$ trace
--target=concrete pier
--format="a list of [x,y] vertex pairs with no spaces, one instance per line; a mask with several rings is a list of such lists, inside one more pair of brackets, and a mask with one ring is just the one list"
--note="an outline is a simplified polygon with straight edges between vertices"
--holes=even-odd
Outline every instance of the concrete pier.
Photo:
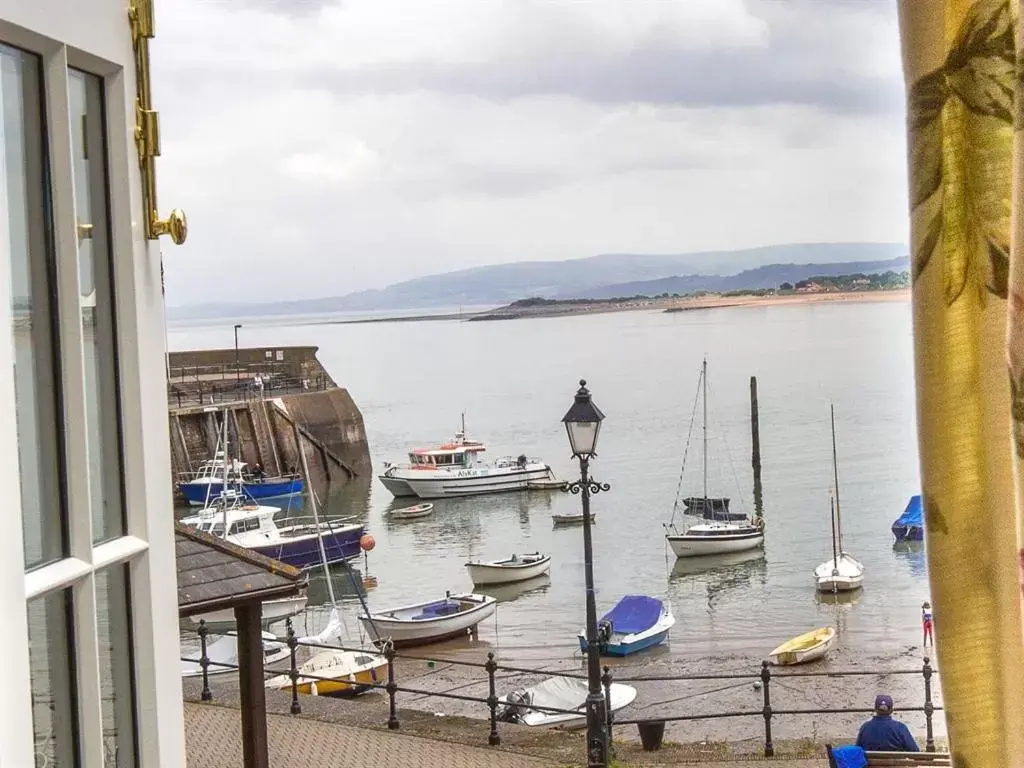
[[316,358],[316,347],[239,349],[239,366],[235,366],[235,349],[171,353],[169,363],[169,414],[173,480],[214,456],[223,416],[227,413],[231,455],[250,465],[260,464],[269,476],[301,469],[300,451],[304,451],[314,485],[345,483],[372,472],[363,417],[347,390],[338,386]]

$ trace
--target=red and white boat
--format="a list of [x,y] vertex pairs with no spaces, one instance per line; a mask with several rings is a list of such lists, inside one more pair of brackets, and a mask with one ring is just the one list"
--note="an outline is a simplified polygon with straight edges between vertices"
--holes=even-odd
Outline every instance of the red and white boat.
[[555,479],[551,468],[541,460],[523,455],[516,457],[504,457],[488,463],[479,459],[486,449],[483,443],[466,439],[464,421],[463,428],[448,442],[432,448],[419,448],[410,452],[408,464],[385,463],[385,470],[378,478],[395,497],[413,496],[425,499],[433,499],[502,492],[527,490],[533,483]]

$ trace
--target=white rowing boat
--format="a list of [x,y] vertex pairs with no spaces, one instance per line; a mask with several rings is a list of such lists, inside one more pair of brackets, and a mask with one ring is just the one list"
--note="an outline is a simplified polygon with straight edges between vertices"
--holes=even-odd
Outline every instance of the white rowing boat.
[[417,505],[391,511],[388,515],[389,519],[400,521],[410,520],[422,518],[432,514],[434,506],[431,502]]
[[359,619],[375,642],[382,642],[390,638],[396,647],[421,645],[470,634],[480,622],[494,614],[496,601],[493,597],[477,594],[447,594],[444,599],[423,602],[384,611],[360,615]]
[[510,558],[487,562],[467,562],[465,566],[474,585],[500,584],[523,581],[536,577],[548,571],[550,567],[550,556],[539,552],[522,554],[514,553]]
[[[584,514],[580,511],[569,513],[552,513],[552,519],[555,524],[581,524],[584,520]],[[590,517],[590,522],[593,523],[596,521],[596,513],[591,512]]]

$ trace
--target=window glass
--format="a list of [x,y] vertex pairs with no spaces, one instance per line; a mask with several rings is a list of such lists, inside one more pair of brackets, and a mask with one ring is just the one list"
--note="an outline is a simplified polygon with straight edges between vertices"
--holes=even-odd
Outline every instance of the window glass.
[[124,534],[126,530],[122,489],[122,472],[113,274],[108,224],[106,163],[102,80],[96,76],[69,69],[69,93],[75,203],[78,235],[78,266],[84,350],[86,418],[90,489],[94,542],[104,541]]
[[103,742],[106,768],[131,768],[136,765],[135,695],[133,685],[133,651],[129,606],[129,585],[128,566],[120,565],[97,573],[95,579],[98,636],[99,644],[103,725]]
[[41,67],[37,57],[0,44],[0,223],[0,268],[9,270],[10,284],[9,308],[12,318],[19,469],[26,568],[32,568],[59,559],[67,553],[66,517],[63,504],[60,386],[54,316],[55,265],[50,228],[40,77]]
[[77,711],[74,680],[74,645],[70,617],[70,590],[60,590],[28,602],[29,653],[34,744],[36,765],[58,768],[71,768],[80,764],[76,727]]

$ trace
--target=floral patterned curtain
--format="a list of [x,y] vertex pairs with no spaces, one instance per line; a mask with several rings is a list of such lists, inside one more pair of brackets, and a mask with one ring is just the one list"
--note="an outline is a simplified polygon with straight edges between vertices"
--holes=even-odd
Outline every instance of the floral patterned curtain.
[[1018,60],[1018,0],[900,0],[900,21],[907,94],[914,325],[918,423],[926,534],[939,670],[954,765],[964,768],[1001,768],[1024,766],[1024,658],[1021,573],[1024,563],[1018,531],[1024,456],[1024,166],[1024,54]]

